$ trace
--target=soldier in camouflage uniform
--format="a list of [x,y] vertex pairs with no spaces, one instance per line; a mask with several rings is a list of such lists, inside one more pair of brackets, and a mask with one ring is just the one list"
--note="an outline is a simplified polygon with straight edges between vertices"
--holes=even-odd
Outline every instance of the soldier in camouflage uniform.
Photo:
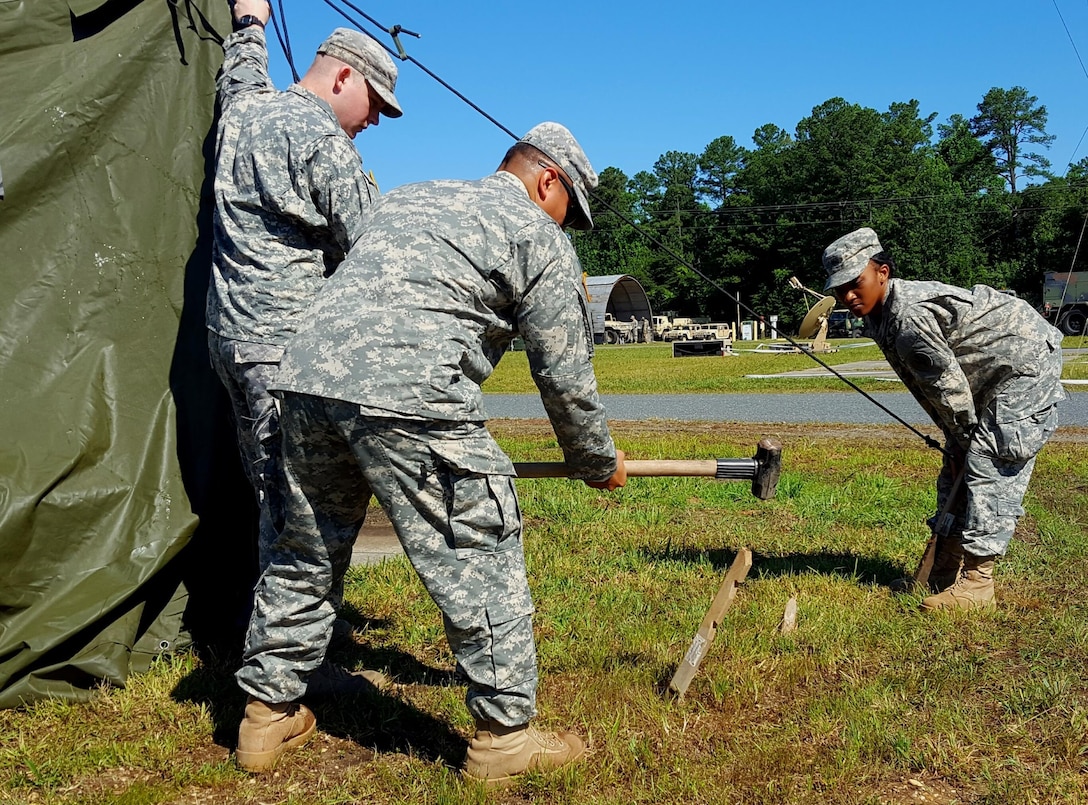
[[[378,122],[380,114],[398,118],[402,113],[394,92],[397,70],[389,56],[369,36],[339,28],[323,43],[303,79],[282,93],[276,90],[269,79],[264,26],[271,14],[266,0],[238,0],[233,8],[235,30],[224,42],[224,64],[218,80],[219,125],[217,130],[212,284],[207,299],[210,356],[232,400],[243,461],[260,506],[259,572],[269,572],[270,550],[283,519],[283,491],[278,408],[266,388],[280,361],[287,338],[297,329],[301,316],[321,284],[338,267],[357,235],[364,211],[378,196],[377,188],[365,172],[352,140],[359,131]],[[268,711],[269,699],[251,688],[250,718],[240,736],[238,762],[258,768],[266,761],[257,746],[286,716]],[[310,694],[359,689],[364,681],[326,663],[311,680]],[[338,591],[350,560],[350,540],[335,555]],[[247,642],[252,642],[260,623],[251,622]]]
[[937,592],[923,600],[923,610],[970,609],[994,606],[993,570],[995,559],[1004,554],[1015,530],[1036,457],[1057,426],[1057,404],[1066,396],[1061,384],[1061,334],[1024,301],[982,285],[966,289],[928,281],[908,281],[890,277],[895,267],[871,228],[862,228],[835,241],[822,254],[828,288],[857,316],[865,316],[866,328],[900,378],[946,436],[946,451],[937,484],[939,512],[943,510],[962,473],[961,490],[949,509],[955,520],[950,535],[941,540],[931,579]]
[[271,561],[297,571],[264,578],[257,592],[257,611],[267,643],[251,647],[240,675],[253,689],[272,690],[285,702],[300,696],[305,672],[321,661],[310,635],[323,633],[334,613],[328,602],[331,548],[360,527],[372,493],[390,518],[406,554],[442,614],[449,645],[468,683],[466,703],[477,723],[464,770],[469,777],[500,785],[527,768],[552,768],[580,757],[585,746],[574,733],[541,733],[528,724],[536,713],[537,668],[519,510],[511,463],[488,432],[480,387],[516,335],[522,337],[532,373],[573,477],[602,490],[621,487],[627,478],[605,420],[591,363],[593,341],[578,259],[562,227],[592,227],[587,195],[598,180],[579,144],[563,126],[544,122],[513,146],[495,174],[476,181],[434,181],[394,189],[373,206],[365,234],[321,291],[289,346],[273,386],[282,396],[285,470],[290,491],[286,521]]

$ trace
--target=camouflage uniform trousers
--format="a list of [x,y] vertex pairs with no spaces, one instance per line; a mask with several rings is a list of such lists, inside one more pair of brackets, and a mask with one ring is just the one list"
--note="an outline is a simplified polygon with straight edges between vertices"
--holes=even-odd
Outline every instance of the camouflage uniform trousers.
[[[263,573],[268,564],[268,552],[283,524],[286,493],[282,469],[279,403],[266,388],[278,370],[283,347],[229,339],[209,331],[209,352],[212,363],[230,397],[244,471],[254,491],[259,506],[258,572]],[[343,574],[350,563],[350,546],[341,563],[343,567],[335,585],[334,600],[339,608],[343,592]]]
[[259,544],[260,568],[266,565],[264,555],[283,517],[282,477],[279,440],[280,436],[278,404],[266,389],[279,366],[283,348],[278,346],[234,340],[209,331],[209,350],[212,363],[230,397],[244,470],[253,489],[260,509]]
[[[955,519],[950,536],[959,539],[965,552],[980,557],[1004,555],[1013,536],[1017,522],[1024,512],[1022,505],[1034,467],[1037,456],[1058,425],[1057,404],[1039,410],[1031,411],[1030,399],[1039,398],[1039,390],[1045,383],[1060,383],[1061,355],[1058,351],[1039,377],[1018,376],[1004,385],[995,398],[980,414],[966,453],[964,480],[957,500],[951,511]],[[938,510],[943,509],[954,483],[954,476],[950,460],[946,454],[937,482]]]
[[273,565],[284,572],[264,577],[256,602],[265,641],[247,648],[246,664],[238,675],[244,689],[288,699],[300,694],[306,673],[320,661],[317,648],[332,612],[326,601],[330,581],[328,554],[336,549],[345,531],[361,526],[371,491],[388,515],[407,556],[443,616],[447,640],[461,671],[468,679],[466,704],[472,716],[512,726],[528,722],[536,713],[537,666],[531,619],[533,610],[523,553],[521,517],[511,476],[490,472],[488,455],[501,455],[483,425],[363,416],[351,403],[285,392],[282,405],[285,473],[290,491],[286,523]]

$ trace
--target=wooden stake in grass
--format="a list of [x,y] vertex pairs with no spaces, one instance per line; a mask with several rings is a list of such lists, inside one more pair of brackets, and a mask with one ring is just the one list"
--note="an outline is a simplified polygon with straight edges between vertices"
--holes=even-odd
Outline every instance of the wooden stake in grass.
[[752,556],[749,549],[741,547],[699,628],[687,652],[677,668],[669,685],[669,690],[679,698],[684,696],[710,645],[725,614],[731,606],[736,595],[737,588],[747,576],[752,564]]
[[798,608],[797,597],[795,594],[788,601],[785,607],[783,616],[780,622],[779,629],[779,634],[787,634],[793,632],[797,626],[797,612]]

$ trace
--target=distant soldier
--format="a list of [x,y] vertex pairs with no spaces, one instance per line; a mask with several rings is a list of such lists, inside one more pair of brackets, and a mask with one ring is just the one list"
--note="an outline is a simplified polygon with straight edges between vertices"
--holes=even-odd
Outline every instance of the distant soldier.
[[865,318],[866,333],[874,339],[899,377],[946,436],[946,453],[937,483],[938,511],[942,511],[961,473],[960,492],[950,509],[956,520],[949,536],[941,540],[930,580],[936,594],[923,599],[924,610],[981,608],[994,605],[994,561],[1004,553],[1014,533],[1037,454],[1057,427],[1057,404],[1067,396],[1060,385],[1062,335],[1024,301],[979,284],[969,290],[936,282],[893,279],[894,265],[872,229],[862,228],[838,239],[823,252],[823,264],[828,276],[826,286],[854,315]]
[[644,343],[650,343],[652,339],[650,332],[650,323],[647,317],[642,317],[640,324],[640,332],[641,336],[640,340]]
[[[320,652],[308,650],[333,619],[331,549],[358,531],[373,493],[390,519],[407,556],[442,613],[449,645],[468,682],[466,703],[477,724],[463,769],[467,777],[499,784],[530,768],[551,769],[579,758],[585,747],[573,732],[540,733],[529,722],[536,714],[537,665],[513,465],[486,430],[481,386],[516,335],[523,339],[529,364],[572,476],[602,490],[624,484],[623,454],[613,446],[592,368],[592,332],[583,301],[582,270],[562,226],[592,227],[587,195],[598,179],[584,153],[567,128],[543,122],[510,149],[495,174],[477,181],[434,181],[397,188],[374,205],[363,237],[319,294],[288,349],[272,387],[282,395],[285,469],[290,489],[285,527],[274,550],[277,563],[291,563],[310,583],[302,590],[289,579],[257,589],[257,610],[270,613],[263,644],[252,646],[240,675],[256,687],[270,686],[285,702],[304,693],[304,676],[321,661]],[[286,669],[268,680],[268,667]]]
[[[339,28],[321,44],[316,58],[300,82],[277,92],[268,75],[265,30],[271,12],[266,0],[238,0],[233,5],[235,31],[224,41],[224,64],[218,80],[219,126],[217,131],[212,282],[207,301],[210,357],[231,398],[243,462],[260,507],[258,558],[261,586],[282,567],[270,567],[273,545],[283,521],[283,484],[280,450],[279,411],[266,386],[277,369],[288,337],[296,330],[313,295],[340,263],[357,235],[364,210],[378,197],[378,190],[365,172],[352,140],[359,131],[378,123],[379,114],[398,118],[402,113],[394,92],[398,69],[377,42],[355,31]],[[272,689],[239,681],[251,698],[239,736],[237,760],[246,769],[265,768],[268,756],[261,747],[277,727],[301,716]],[[308,676],[308,694],[357,691],[382,677],[367,671],[355,676],[326,663]],[[351,556],[350,540],[334,552],[337,597]],[[246,652],[259,642],[267,613],[257,610],[250,621]],[[329,634],[314,635],[323,656]]]

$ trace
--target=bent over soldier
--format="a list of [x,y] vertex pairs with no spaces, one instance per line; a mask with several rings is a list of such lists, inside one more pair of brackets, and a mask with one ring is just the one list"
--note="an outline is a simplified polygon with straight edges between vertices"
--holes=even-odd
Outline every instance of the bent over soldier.
[[994,606],[994,561],[1004,554],[1013,536],[1036,457],[1057,426],[1057,404],[1067,396],[1061,386],[1061,334],[1024,301],[980,284],[969,290],[933,281],[909,281],[891,277],[895,266],[872,229],[864,227],[833,242],[822,255],[828,277],[826,285],[855,316],[865,316],[866,332],[874,339],[901,380],[944,433],[947,447],[937,483],[938,511],[947,510],[953,521],[949,534],[940,539],[930,581],[935,593],[921,602],[924,610],[980,608]]
[[[394,189],[373,206],[366,233],[317,297],[297,335],[291,341],[272,387],[282,394],[285,471],[290,490],[286,520],[271,561],[297,571],[265,577],[257,591],[257,612],[267,641],[250,647],[240,676],[248,690],[273,702],[291,702],[303,693],[304,674],[322,661],[315,638],[332,618],[330,549],[360,527],[372,493],[389,517],[406,554],[442,614],[449,645],[468,683],[466,703],[477,724],[463,771],[470,777],[498,784],[527,769],[555,767],[580,757],[585,746],[573,732],[541,733],[528,724],[536,713],[537,664],[513,465],[487,431],[480,387],[516,335],[523,337],[530,368],[573,477],[603,490],[621,487],[627,478],[605,420],[591,363],[592,333],[584,300],[580,265],[562,226],[591,227],[587,193],[598,179],[571,132],[554,122],[537,126],[510,149],[496,173],[478,181],[433,181]],[[285,730],[281,745],[290,746],[294,735]]]
[[[300,81],[280,93],[269,79],[264,26],[271,14],[266,0],[239,0],[233,5],[234,31],[224,42],[224,64],[217,83],[220,112],[215,155],[212,280],[206,310],[211,360],[231,399],[243,463],[259,504],[258,572],[270,573],[270,550],[284,517],[278,407],[266,388],[281,359],[285,344],[320,285],[336,270],[358,233],[364,210],[378,197],[377,188],[365,172],[352,140],[359,131],[378,123],[379,114],[398,118],[402,113],[394,92],[398,69],[377,43],[356,31],[337,29],[320,45],[314,61]],[[356,690],[381,678],[373,674],[352,675],[327,663],[310,677],[308,691],[311,695]],[[337,591],[350,561],[350,540],[335,553]],[[252,736],[249,731],[240,736],[238,761],[246,768]],[[276,716],[257,701],[248,710],[258,724]],[[251,620],[248,641],[261,626]]]

